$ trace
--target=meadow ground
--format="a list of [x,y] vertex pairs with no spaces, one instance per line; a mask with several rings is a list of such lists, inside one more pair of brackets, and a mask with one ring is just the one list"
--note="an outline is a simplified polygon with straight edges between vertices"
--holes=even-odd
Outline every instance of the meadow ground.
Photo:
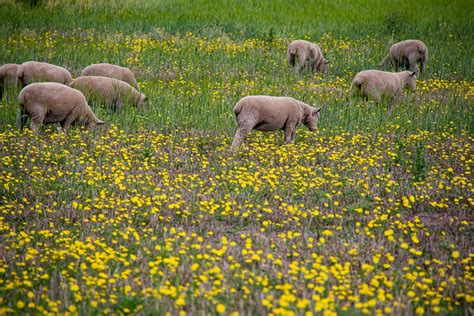
[[[0,102],[0,313],[143,314],[319,314],[465,314],[473,311],[474,293],[473,205],[472,168],[474,78],[472,73],[474,7],[472,2],[454,1],[380,2],[309,1],[291,5],[283,1],[162,1],[45,1],[33,9],[19,2],[4,1],[0,14],[0,64],[39,60],[65,66],[76,76],[91,62],[112,62],[132,68],[142,90],[151,100],[150,107],[113,112],[93,104],[95,114],[109,124],[89,132],[75,126],[66,136],[50,125],[36,133],[18,128],[17,91],[7,91],[7,98]],[[405,38],[421,38],[430,49],[428,69],[418,80],[418,92],[401,101],[390,116],[385,106],[350,98],[350,81],[359,70],[376,68],[392,43]],[[228,150],[236,128],[232,108],[241,97],[250,94],[289,95],[323,109],[316,133],[299,128],[295,145],[283,145],[281,133],[250,133],[249,147],[233,153]],[[328,76],[299,75],[287,68],[286,47],[296,37],[318,42],[332,64]]]

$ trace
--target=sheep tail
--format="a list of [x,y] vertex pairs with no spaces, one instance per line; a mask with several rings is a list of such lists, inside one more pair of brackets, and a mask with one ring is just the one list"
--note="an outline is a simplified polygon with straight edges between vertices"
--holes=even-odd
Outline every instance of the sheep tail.
[[289,47],[287,54],[288,60],[289,65],[293,67],[294,65],[295,67],[296,53],[297,55],[296,49],[295,47]]
[[20,66],[17,71],[16,76],[16,83],[15,81],[16,86],[21,87],[19,86],[23,87],[25,86],[24,79],[24,72],[23,67]]
[[352,82],[351,86],[353,86],[350,88],[360,90],[362,86],[363,82],[363,78],[357,77],[355,77]]
[[242,109],[242,106],[240,102],[238,102],[234,108],[234,112],[236,117],[238,116]]
[[21,91],[19,95],[18,101],[21,109],[23,109],[26,103],[27,95],[30,92],[26,91]]

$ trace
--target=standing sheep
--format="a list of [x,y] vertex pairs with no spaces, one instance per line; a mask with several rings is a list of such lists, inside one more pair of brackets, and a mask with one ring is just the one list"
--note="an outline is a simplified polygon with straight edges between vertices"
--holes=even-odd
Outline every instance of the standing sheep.
[[65,134],[72,123],[86,124],[89,129],[99,124],[104,124],[104,122],[98,119],[89,106],[83,94],[79,91],[59,83],[45,82],[47,83],[33,83],[22,89],[18,97],[19,101],[21,118],[21,128],[23,129],[27,121],[28,117],[32,117],[31,129],[34,131],[42,124],[60,123]]
[[289,46],[287,52],[287,56],[288,62],[291,67],[297,66],[298,71],[300,71],[304,68],[310,65],[313,73],[317,71],[321,73],[327,73],[328,69],[327,65],[331,62],[324,59],[323,55],[320,48],[317,44],[313,43],[303,40],[294,40]]
[[130,69],[116,65],[111,64],[107,63],[101,63],[99,64],[93,64],[87,67],[82,71],[81,76],[101,76],[105,77],[114,78],[128,83],[136,89],[139,90],[139,87],[133,73]]
[[89,102],[96,101],[107,106],[112,109],[123,108],[128,103],[134,106],[140,106],[145,104],[149,101],[146,96],[138,91],[127,83],[117,79],[99,76],[85,76],[77,78],[71,82],[70,86],[78,90],[82,91],[87,98]]
[[411,88],[414,93],[416,90],[416,72],[406,71],[395,73],[376,70],[367,70],[358,73],[354,78],[351,85],[352,91],[356,94],[364,96],[367,100],[370,95],[377,104],[382,96],[388,96],[391,100],[391,110],[397,98],[401,96],[404,89],[407,88]]
[[16,83],[16,76],[17,70],[19,65],[15,64],[5,64],[0,67],[0,100],[4,99],[3,98],[3,95],[4,89],[8,87],[8,88],[15,87]]
[[407,70],[418,72],[417,64],[420,63],[420,74],[424,71],[428,58],[428,50],[426,45],[422,41],[416,40],[405,40],[398,43],[392,45],[387,55],[384,59],[380,64],[380,67],[385,67],[389,61],[397,72],[400,68],[409,69]]
[[44,62],[30,61],[22,64],[18,67],[17,76],[17,85],[23,87],[28,85],[34,82],[55,82],[65,84],[69,84],[72,80],[72,76],[70,72],[66,69],[62,67]]
[[285,142],[290,143],[294,142],[296,130],[296,127],[301,123],[307,126],[310,131],[314,131],[317,126],[317,122],[320,115],[321,108],[316,108],[290,97],[256,96],[248,96],[239,100],[234,108],[238,129],[232,143],[232,149],[234,150],[239,147],[246,138],[249,132],[253,129],[261,131],[267,131],[284,130],[285,134]]

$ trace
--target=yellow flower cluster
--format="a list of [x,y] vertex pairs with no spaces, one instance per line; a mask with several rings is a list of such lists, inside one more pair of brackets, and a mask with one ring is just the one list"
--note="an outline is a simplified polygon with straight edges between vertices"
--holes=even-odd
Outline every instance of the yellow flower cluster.
[[[0,228],[2,238],[0,264],[0,314],[119,314],[160,312],[174,314],[252,314],[293,315],[466,313],[474,302],[472,235],[473,224],[472,149],[473,139],[469,124],[450,121],[472,113],[474,82],[446,74],[418,79],[418,93],[389,118],[378,107],[350,100],[350,82],[361,65],[378,65],[377,57],[388,48],[375,38],[347,39],[324,35],[318,42],[334,66],[329,76],[293,73],[285,61],[287,46],[294,36],[240,39],[221,32],[207,36],[191,33],[170,35],[158,29],[149,34],[103,34],[90,30],[53,31],[23,31],[5,39],[10,57],[29,59],[31,51],[47,61],[67,66],[76,75],[89,63],[109,61],[130,67],[140,80],[139,86],[153,101],[146,114],[134,108],[110,117],[113,123],[92,132],[74,128],[67,136],[48,128],[36,134],[3,123],[0,132]],[[234,154],[229,151],[230,139],[225,133],[234,122],[231,108],[240,97],[251,94],[288,95],[324,107],[320,131],[314,133],[298,131],[297,145],[282,145],[279,134],[250,133],[249,147]],[[12,124],[13,105],[0,102],[1,120]],[[206,122],[206,132],[176,128],[201,119]],[[172,126],[159,132],[155,126]]]
[[133,134],[113,125],[93,134],[76,128],[67,136],[49,131],[35,135],[28,130],[21,132],[13,128],[0,133],[1,160],[0,165],[0,224],[3,256],[0,260],[0,313],[149,313],[155,310],[174,313],[267,313],[277,315],[313,314],[335,315],[342,312],[369,314],[416,314],[460,311],[474,302],[473,252],[470,243],[463,238],[472,228],[472,136],[468,133],[422,131],[408,135],[349,133],[327,134],[301,132],[298,145],[280,145],[277,135],[250,134],[249,147],[238,153],[238,159],[228,149],[228,137],[175,130],[165,133],[141,130]]

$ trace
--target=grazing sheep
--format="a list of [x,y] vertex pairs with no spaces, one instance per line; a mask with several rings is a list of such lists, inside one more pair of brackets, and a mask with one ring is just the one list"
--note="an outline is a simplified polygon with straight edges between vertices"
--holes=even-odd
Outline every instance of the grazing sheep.
[[5,86],[6,87],[15,87],[16,83],[16,76],[17,70],[19,65],[15,64],[5,64],[0,67],[0,100],[4,99],[3,98],[3,94]]
[[69,84],[72,80],[72,76],[70,72],[66,69],[62,67],[55,65],[43,62],[30,61],[22,64],[18,67],[17,76],[17,85],[23,87],[28,85],[34,82],[55,82],[65,84]]
[[321,73],[327,73],[328,69],[326,65],[330,63],[330,61],[324,59],[323,55],[320,48],[317,44],[313,43],[303,40],[294,40],[289,46],[287,52],[287,57],[289,65],[294,68],[296,62],[298,71],[304,68],[309,64],[313,72],[317,71]]
[[252,129],[263,131],[285,130],[285,142],[290,143],[294,142],[296,130],[296,127],[301,123],[307,126],[310,131],[314,131],[317,126],[317,122],[320,114],[321,108],[316,108],[290,97],[256,96],[248,96],[239,100],[234,108],[238,129],[235,135],[232,145],[233,150],[240,146]]
[[380,65],[381,67],[385,67],[389,61],[397,72],[400,68],[409,69],[407,70],[418,72],[417,64],[420,63],[420,73],[424,71],[426,63],[428,59],[428,50],[426,45],[422,41],[416,40],[405,40],[398,43],[392,45],[389,52]]
[[367,100],[370,95],[378,104],[382,96],[388,96],[391,100],[391,110],[396,99],[401,96],[402,93],[405,88],[411,88],[414,93],[416,90],[416,72],[406,71],[395,73],[376,70],[367,70],[358,73],[354,78],[351,85],[352,91],[356,94],[364,96]]
[[104,122],[98,119],[89,106],[83,94],[79,91],[68,86],[58,83],[47,82],[43,83],[34,83],[23,88],[18,97],[20,106],[21,118],[21,128],[23,129],[29,116],[32,118],[31,129],[35,130],[42,124],[60,123],[65,133],[72,123],[84,124],[91,128],[98,124],[104,124]]
[[71,82],[70,86],[83,92],[89,102],[96,101],[109,107],[114,110],[118,108],[123,108],[126,104],[130,104],[134,106],[140,106],[145,104],[149,101],[146,96],[138,91],[127,83],[117,79],[99,76],[85,76],[77,78]]
[[105,77],[114,78],[128,83],[136,89],[139,90],[139,87],[135,78],[132,72],[128,68],[115,65],[107,63],[101,63],[99,64],[93,64],[85,68],[81,74],[81,76],[101,76]]

